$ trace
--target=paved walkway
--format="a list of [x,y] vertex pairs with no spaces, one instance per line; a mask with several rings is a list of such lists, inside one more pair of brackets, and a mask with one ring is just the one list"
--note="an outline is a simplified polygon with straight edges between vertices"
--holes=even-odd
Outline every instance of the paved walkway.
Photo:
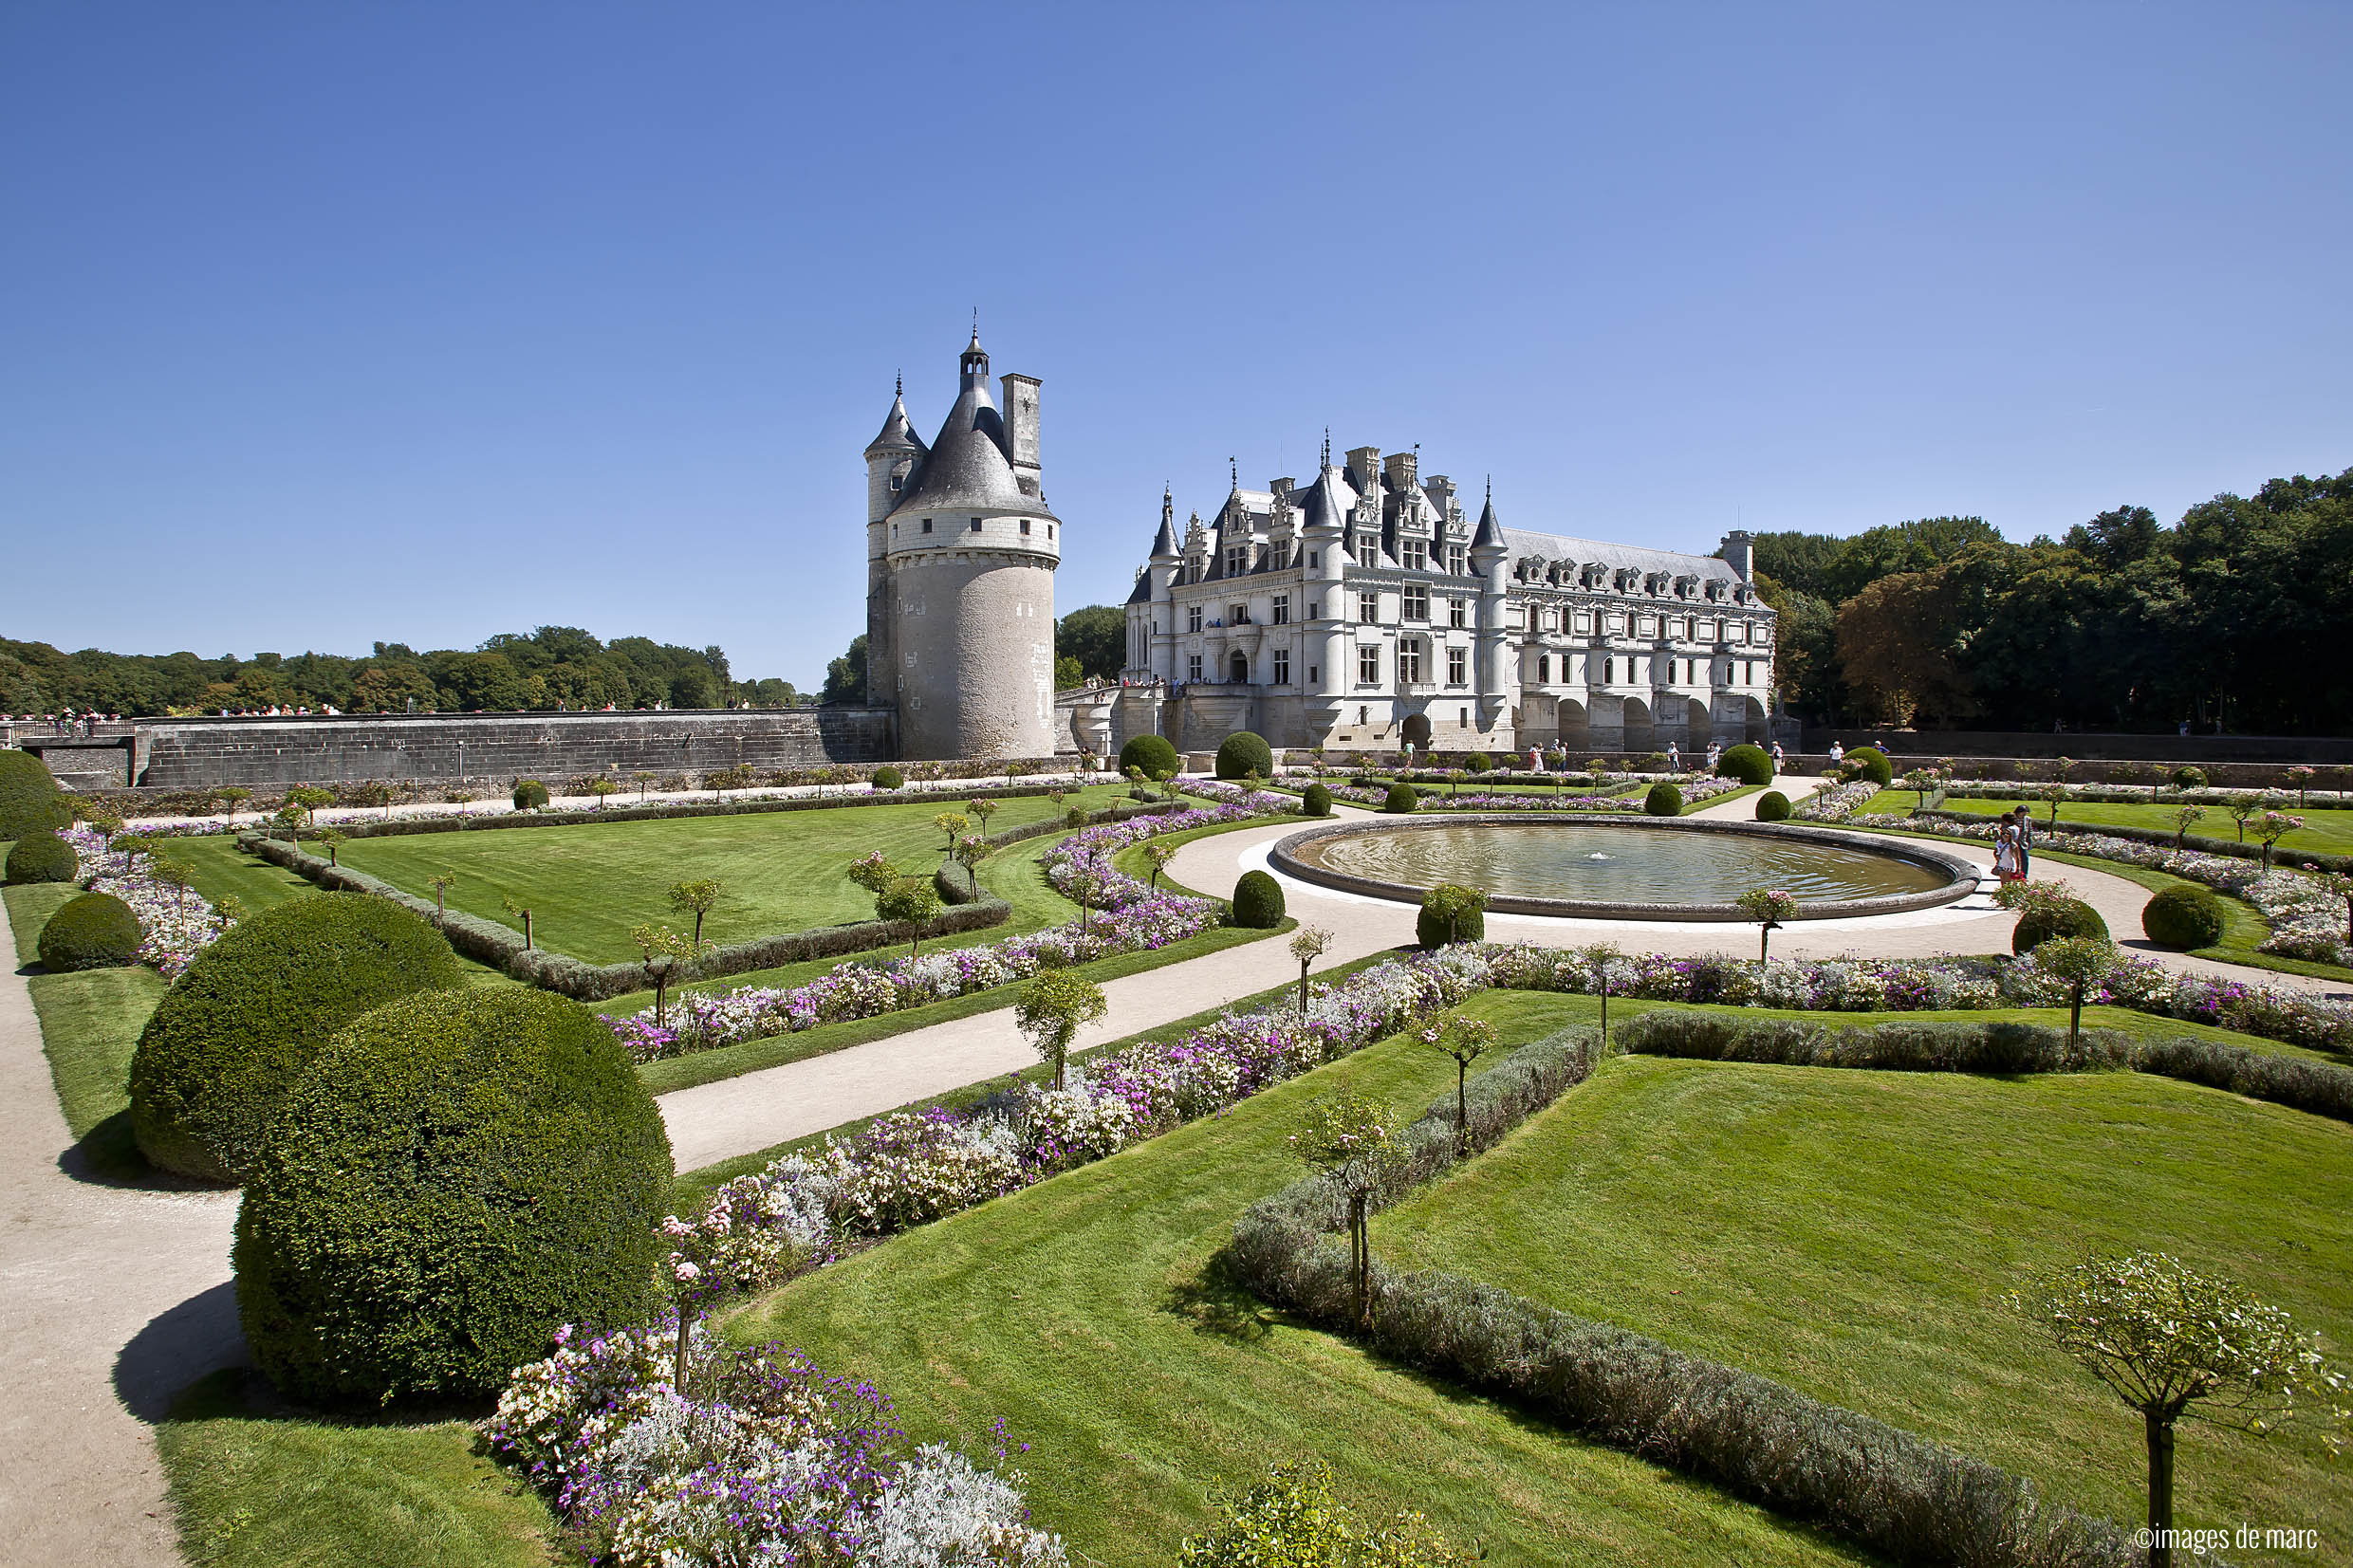
[[9,1398],[0,1408],[0,1561],[168,1567],[180,1561],[149,1423],[160,1417],[172,1395],[202,1374],[243,1357],[227,1263],[237,1200],[233,1193],[145,1191],[112,1188],[78,1178],[60,1166],[72,1142],[57,1104],[26,981],[12,970],[0,977],[0,1339],[10,1355]]

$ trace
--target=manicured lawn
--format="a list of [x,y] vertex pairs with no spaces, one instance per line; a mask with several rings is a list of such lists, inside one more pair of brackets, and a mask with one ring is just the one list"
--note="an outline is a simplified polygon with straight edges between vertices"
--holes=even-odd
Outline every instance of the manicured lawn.
[[[127,1071],[139,1036],[166,987],[159,975],[142,966],[57,975],[34,974],[27,979],[58,1100],[68,1130],[96,1173],[118,1179],[138,1179],[150,1173],[132,1138],[127,1113]],[[9,888],[4,892],[21,964],[33,962],[33,941],[48,913],[76,893],[70,884]]]
[[257,911],[290,898],[315,894],[321,890],[294,873],[239,850],[233,836],[212,835],[174,840],[166,852],[190,866],[194,890],[214,905],[230,895],[238,898],[249,911]]
[[[2328,854],[2353,854],[2353,808],[2313,806],[2298,811],[2289,796],[2285,811],[2304,818],[2306,825],[2281,838],[2278,847],[2282,853],[2301,849]],[[2156,804],[2064,802],[2059,807],[2060,821],[2095,825],[2122,825],[2172,834],[2177,830],[2174,803]],[[2239,838],[2238,824],[2223,806],[2209,805],[2205,817],[2190,828],[2194,836],[2233,840]],[[1950,796],[1941,808],[1957,812],[1994,815],[2014,809],[2021,802]],[[2038,826],[2047,824],[2050,812],[2048,802],[2027,802]],[[1881,793],[1899,795],[1907,808],[1915,797],[1906,791]],[[1865,809],[1903,809],[1879,806],[1877,797]],[[2246,841],[2259,845],[2261,840],[2251,833]]]
[[551,1545],[551,1520],[538,1497],[475,1449],[472,1430],[457,1420],[417,1425],[333,1422],[284,1411],[251,1374],[232,1370],[207,1376],[183,1394],[157,1431],[157,1446],[179,1522],[181,1548],[195,1568],[338,1568],[362,1562],[376,1568],[541,1568],[567,1559]]
[[[1211,1263],[1241,1208],[1299,1173],[1283,1142],[1307,1105],[1343,1087],[1377,1093],[1417,1108],[1452,1084],[1453,1064],[1398,1039],[1105,1161],[899,1238],[759,1301],[726,1324],[739,1339],[782,1338],[835,1369],[876,1378],[913,1434],[985,1446],[987,1422],[1001,1415],[1033,1449],[1022,1457],[1036,1522],[1069,1538],[1074,1560],[1143,1565],[1173,1560],[1180,1536],[1211,1521],[1210,1487],[1243,1483],[1273,1459],[1313,1453],[1331,1462],[1344,1487],[1387,1506],[1418,1506],[1458,1540],[1485,1539],[1496,1563],[1772,1563],[1854,1560],[1842,1549],[1699,1485],[1367,1357],[1341,1339],[1290,1326],[1212,1276]],[[1473,1005],[1526,1039],[1552,999],[1497,992]]]
[[[628,930],[651,920],[690,927],[666,906],[666,891],[676,882],[713,876],[726,884],[727,895],[704,924],[705,940],[728,941],[872,918],[873,897],[843,877],[849,863],[877,848],[912,870],[927,873],[937,864],[944,839],[932,819],[965,802],[917,802],[900,804],[545,828],[438,834],[354,840],[341,847],[340,861],[431,898],[429,877],[447,869],[459,876],[448,895],[451,906],[484,918],[512,924],[502,906],[504,895],[533,909],[536,937],[543,946],[596,963],[637,958]],[[990,827],[998,831],[1053,815],[1050,798],[1007,797]],[[1128,794],[1123,785],[1090,787],[1082,798],[1096,809]]]
[[[2000,1297],[2032,1273],[2095,1251],[2165,1248],[2290,1309],[2342,1357],[2353,1334],[2353,1127],[2194,1086],[2127,1074],[1990,1079],[1621,1058],[1462,1174],[1375,1223],[1376,1246],[1394,1264],[1455,1271],[1731,1362],[1942,1440],[2030,1477],[2052,1498],[2131,1525],[2144,1504],[2140,1421],[2002,1307]],[[2336,1541],[2353,1539],[2353,1489],[2311,1436],[2259,1439],[2185,1425],[2180,1435],[2177,1506],[2185,1527],[2291,1519]]]
[[81,891],[70,883],[42,883],[0,888],[0,899],[5,901],[18,968],[37,963],[37,940],[49,916]]

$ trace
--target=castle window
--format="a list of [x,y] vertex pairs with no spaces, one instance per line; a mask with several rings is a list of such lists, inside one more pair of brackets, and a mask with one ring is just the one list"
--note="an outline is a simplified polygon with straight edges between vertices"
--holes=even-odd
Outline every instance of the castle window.
[[1458,646],[1448,648],[1448,678],[1450,685],[1460,686],[1467,684],[1468,675],[1467,650]]
[[1026,536],[1031,534],[1031,520],[1025,518],[1020,521],[1020,533]]
[[1359,540],[1356,552],[1359,564],[1369,567],[1378,566],[1380,563],[1380,547],[1377,541],[1369,537],[1363,537]]
[[1055,536],[1055,526],[1050,522],[1047,526],[1047,536],[1048,540],[1052,540]]
[[1541,655],[1537,662],[1537,677],[1539,684],[1549,684],[1551,677],[1551,662],[1548,655]]
[[1377,624],[1380,618],[1379,612],[1379,596],[1375,593],[1360,593],[1358,597],[1359,600],[1359,621],[1367,624]]
[[1428,546],[1425,541],[1408,539],[1401,542],[1402,563],[1406,569],[1424,570],[1428,567]]
[[1289,600],[1288,595],[1276,595],[1271,600],[1271,624],[1281,625],[1289,623]]
[[1453,545],[1449,551],[1449,569],[1453,575],[1468,575],[1467,550],[1463,545]]
[[1604,658],[1603,684],[1614,683],[1616,678],[1614,658]]
[[1417,683],[1423,679],[1423,643],[1417,638],[1402,638],[1398,645],[1398,678],[1400,683]]
[[970,531],[976,533],[982,531],[983,520],[977,517],[970,518]]
[[1232,604],[1230,610],[1227,625],[1239,626],[1251,624],[1247,604]]
[[1228,550],[1226,557],[1226,573],[1230,576],[1240,576],[1248,569],[1248,546],[1237,546]]
[[1202,656],[1198,655],[1191,655],[1188,660],[1188,680],[1196,684],[1203,679]]
[[1320,563],[1319,552],[1309,551],[1307,557],[1307,563],[1310,569],[1319,567]]
[[1310,665],[1307,669],[1307,680],[1311,685],[1320,679],[1318,666]]
[[1289,654],[1288,649],[1275,649],[1272,655],[1272,680],[1275,685],[1288,685],[1290,679],[1289,665]]
[[1187,608],[1187,632],[1197,634],[1202,630],[1203,610],[1199,604],[1194,604]]
[[1467,601],[1460,598],[1454,598],[1449,600],[1450,626],[1459,629],[1467,627]]
[[1380,650],[1377,644],[1360,646],[1358,650],[1358,684],[1365,686],[1374,686],[1380,684]]
[[1426,585],[1417,583],[1405,585],[1402,597],[1403,604],[1402,609],[1403,618],[1426,621],[1429,618],[1429,593]]
[[928,534],[933,532],[933,519],[927,517],[921,520],[921,532]]

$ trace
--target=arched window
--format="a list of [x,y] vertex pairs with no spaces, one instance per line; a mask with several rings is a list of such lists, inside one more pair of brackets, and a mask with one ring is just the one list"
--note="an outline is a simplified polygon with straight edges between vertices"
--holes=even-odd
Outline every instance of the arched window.
[[1232,654],[1230,662],[1231,673],[1230,678],[1232,683],[1247,683],[1249,679],[1249,665],[1247,657],[1241,651],[1237,650]]

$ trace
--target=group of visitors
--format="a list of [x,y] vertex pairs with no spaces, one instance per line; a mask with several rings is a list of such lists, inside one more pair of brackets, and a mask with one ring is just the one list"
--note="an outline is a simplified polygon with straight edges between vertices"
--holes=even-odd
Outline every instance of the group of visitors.
[[2021,882],[2027,879],[2030,869],[2032,829],[2029,809],[2022,803],[2000,817],[1995,842],[1994,872],[1997,879],[2003,883]]
[[13,722],[19,726],[29,727],[47,725],[49,734],[70,738],[86,738],[92,736],[97,724],[120,722],[120,715],[102,714],[93,710],[85,713],[54,713],[18,715]]

